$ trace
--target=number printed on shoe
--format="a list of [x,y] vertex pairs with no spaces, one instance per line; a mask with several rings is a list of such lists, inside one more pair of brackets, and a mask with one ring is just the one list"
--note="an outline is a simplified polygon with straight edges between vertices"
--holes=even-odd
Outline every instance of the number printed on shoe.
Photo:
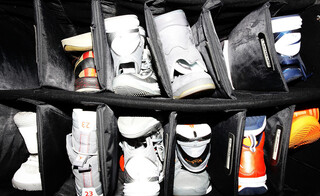
[[82,191],[82,196],[98,196],[94,188],[83,188]]

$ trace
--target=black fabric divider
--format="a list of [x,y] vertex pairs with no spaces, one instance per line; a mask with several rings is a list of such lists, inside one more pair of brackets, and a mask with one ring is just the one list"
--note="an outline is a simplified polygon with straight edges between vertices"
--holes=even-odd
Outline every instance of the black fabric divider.
[[71,132],[72,128],[72,121],[71,117],[65,114],[58,109],[52,106],[48,105],[38,105],[36,110],[37,114],[38,138],[40,170],[44,195],[54,195],[60,188],[68,178],[72,172],[71,169],[71,165],[67,154],[66,147],[66,135]]
[[160,45],[159,45],[158,41],[156,41],[160,39],[158,34],[156,28],[153,18],[153,12],[160,14],[159,11],[161,12],[165,10],[164,9],[160,7],[161,8],[156,7],[156,9],[150,9],[153,8],[155,2],[152,0],[146,2],[144,9],[147,33],[150,38],[148,42],[150,45],[150,51],[153,57],[154,61],[154,66],[153,66],[155,70],[159,80],[157,81],[162,84],[163,90],[166,95],[166,97],[172,97],[173,95],[171,84],[168,71],[166,65],[165,59]]
[[243,138],[243,132],[245,124],[245,111],[232,111],[224,113],[216,113],[216,115],[212,116],[212,130],[213,134],[212,139],[212,143],[211,158],[210,156],[208,171],[212,179],[214,191],[213,194],[232,195],[237,195],[238,189],[237,183],[239,168],[238,168],[240,160],[242,140]]
[[91,29],[93,37],[93,46],[95,57],[94,58],[99,81],[101,88],[112,92],[112,83],[114,76],[114,71],[112,62],[112,58],[109,46],[107,42],[107,36],[105,30],[104,21],[104,17],[107,13],[109,18],[113,11],[112,6],[102,4],[104,2],[100,0],[92,0],[92,24]]
[[169,123],[168,128],[166,127],[164,134],[164,139],[166,144],[165,149],[166,151],[165,164],[164,189],[164,196],[169,196],[173,195],[174,178],[175,162],[175,147],[176,145],[175,130],[177,123],[177,113],[172,111],[169,117]]
[[288,151],[289,142],[293,113],[295,109],[295,106],[291,106],[286,108],[267,114],[267,122],[265,132],[265,143],[264,147],[266,168],[267,168],[267,184],[268,188],[271,192],[278,193],[284,190],[284,182],[285,178],[286,166]]
[[117,186],[118,170],[118,153],[119,149],[118,142],[119,144],[118,137],[118,131],[117,120],[113,112],[107,105],[102,105],[97,108],[97,129],[99,160],[100,161],[101,177],[104,195],[113,195],[116,190]]
[[74,79],[73,68],[71,64],[65,54],[61,44],[61,40],[73,34],[75,34],[75,30],[71,23],[68,19],[64,12],[63,8],[59,1],[48,1],[34,0],[35,12],[36,19],[37,55],[37,59],[39,79],[41,86],[47,86],[73,91],[74,89]]
[[[215,81],[218,86],[216,93],[218,92],[218,95],[214,97],[224,97],[231,98],[235,99],[230,82],[229,83],[226,67],[222,49],[213,21],[211,11],[212,10],[220,9],[221,5],[220,1],[209,1],[204,4],[202,14],[203,28],[205,33],[207,37],[207,48],[209,51],[211,59],[215,73],[211,73],[211,77],[215,78],[212,76],[216,75],[218,81]],[[213,70],[208,66],[209,72]]]
[[270,6],[268,3],[263,5],[263,6],[247,15],[231,32],[228,37],[229,43],[228,45],[230,70],[231,74],[231,78],[233,85],[236,90],[261,91],[280,91],[285,92],[289,90],[283,76],[276,54],[273,35],[271,27],[271,16],[269,8]]
[[25,1],[19,1],[16,0],[12,1],[0,1],[0,25],[4,28],[0,33],[1,38],[0,43],[0,63],[1,67],[0,72],[0,89],[4,90],[15,89],[30,89],[39,88],[39,83],[37,69],[35,47],[36,43],[35,39],[34,26],[35,22],[33,17],[34,11],[31,0]]

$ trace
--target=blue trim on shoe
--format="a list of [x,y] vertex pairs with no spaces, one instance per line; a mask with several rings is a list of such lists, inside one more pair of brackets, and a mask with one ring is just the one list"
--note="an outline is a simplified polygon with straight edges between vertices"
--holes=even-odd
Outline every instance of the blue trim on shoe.
[[262,128],[262,127],[264,124],[264,122],[266,118],[266,116],[262,115],[264,116],[250,116],[246,117],[245,127],[245,131],[256,130]]
[[263,194],[267,192],[267,189],[266,188],[262,186],[263,187],[248,187],[241,190],[238,194],[239,195],[259,195]]

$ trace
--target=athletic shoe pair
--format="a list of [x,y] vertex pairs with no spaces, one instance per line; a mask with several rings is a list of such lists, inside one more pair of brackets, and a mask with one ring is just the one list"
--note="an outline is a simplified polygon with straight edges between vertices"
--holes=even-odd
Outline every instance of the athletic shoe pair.
[[154,17],[154,20],[161,44],[166,63],[167,68],[172,86],[173,94],[173,98],[178,99],[192,95],[210,91],[216,88],[211,76],[207,72],[206,66],[199,51],[196,48],[191,29],[187,20],[183,10],[176,10]]
[[96,195],[103,196],[102,187],[100,179],[99,159],[98,157],[96,127],[96,112],[92,111],[84,111],[81,109],[74,109],[72,116],[73,121],[72,128],[72,132],[66,136],[66,147],[69,158],[72,165],[72,170],[75,177],[75,189],[78,196],[87,195]]
[[90,32],[75,36],[64,39],[61,42],[63,47],[66,52],[71,53],[76,53],[81,52],[82,54],[79,59],[76,57],[77,60],[74,66],[75,82],[74,87],[75,85],[75,91],[80,92],[95,92],[100,91],[100,88],[97,76],[96,69],[94,62],[94,58],[91,33]]
[[177,143],[176,147],[175,168],[174,186],[173,193],[175,195],[204,195],[210,192],[212,188],[211,186],[210,177],[206,170],[207,165],[210,157],[211,143],[211,127],[207,124],[195,124],[183,125],[179,124],[176,128],[176,133]]
[[152,117],[118,117],[118,125],[120,133],[126,138],[119,144],[123,151],[123,161],[120,165],[121,169],[124,173],[124,185],[123,192],[125,196],[136,195],[159,195],[160,189],[160,183],[162,182],[164,173],[162,164],[164,157],[163,134],[163,130],[160,122],[156,119]]
[[145,30],[139,25],[140,23],[136,15],[124,15],[107,18],[104,20],[106,33],[108,38],[108,43],[111,49],[114,69],[113,90],[117,94],[136,96],[160,96],[160,89],[155,75],[152,68],[151,61],[151,54],[147,46],[145,38],[146,37]]
[[298,15],[286,15],[288,16],[273,17],[271,21],[275,42],[275,49],[278,55],[278,59],[282,68],[283,74],[286,82],[290,82],[295,80],[299,78],[306,80],[308,76],[306,72],[306,68],[299,54],[301,43],[301,35],[300,31],[302,23],[302,18]]
[[319,113],[319,108],[310,108],[312,109],[307,109],[294,112],[292,124],[289,144],[289,148],[293,148],[294,149],[303,145],[310,144],[320,139],[320,134]]

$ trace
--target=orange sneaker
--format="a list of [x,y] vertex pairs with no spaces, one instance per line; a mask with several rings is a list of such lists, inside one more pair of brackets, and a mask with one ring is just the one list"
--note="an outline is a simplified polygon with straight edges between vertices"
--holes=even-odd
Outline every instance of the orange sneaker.
[[252,195],[263,194],[268,190],[266,184],[267,175],[266,174],[266,168],[264,160],[264,153],[263,149],[265,140],[265,134],[264,130],[266,125],[266,116],[254,116],[250,117],[247,117],[246,120],[242,150],[241,154],[240,163],[238,183],[238,195]]
[[313,108],[311,109],[303,110],[294,112],[292,124],[289,144],[289,148],[296,148],[302,145],[304,145],[312,143],[316,141],[320,138],[320,125],[318,121],[319,119],[319,109],[317,108]]

